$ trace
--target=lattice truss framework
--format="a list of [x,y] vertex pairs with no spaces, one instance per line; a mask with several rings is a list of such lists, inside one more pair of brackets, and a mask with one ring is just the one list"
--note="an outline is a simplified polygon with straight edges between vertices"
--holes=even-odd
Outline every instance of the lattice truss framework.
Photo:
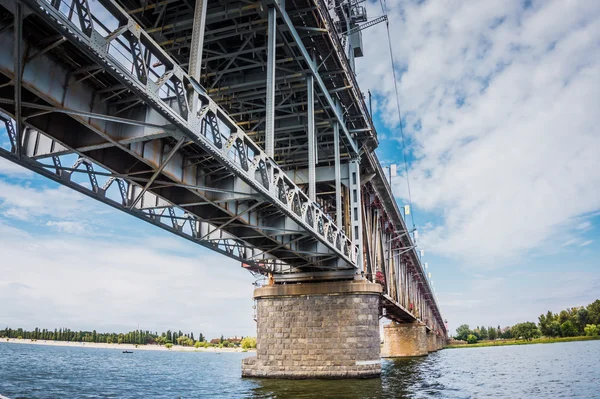
[[[83,165],[90,177],[106,172],[121,187],[127,187],[127,196],[112,205],[153,221],[157,220],[176,232],[253,266],[278,272],[287,272],[311,267],[319,269],[350,269],[356,267],[357,249],[318,204],[311,200],[261,148],[207,94],[117,3],[107,0],[97,1],[104,8],[91,13],[87,0],[76,0],[70,3],[27,0],[26,4],[35,12],[25,21],[44,21],[39,30],[46,34],[46,48],[23,40],[28,49],[25,57],[22,85],[26,90],[20,103],[24,118],[21,139],[16,132],[11,137],[12,152],[26,166],[68,185],[73,172]],[[66,69],[46,54],[60,42],[66,59],[78,65],[78,69]],[[15,103],[6,92],[1,101],[4,106],[4,119],[15,119]],[[73,152],[80,154],[82,159],[68,169],[62,166],[59,156]],[[107,88],[98,90],[88,86],[90,78],[101,74],[106,79]],[[92,185],[90,194],[107,203],[103,188]],[[13,35],[8,26],[0,38],[2,44],[9,48]],[[3,53],[2,64],[9,70],[15,70],[11,59]],[[54,161],[52,167],[37,161],[50,156]],[[178,208],[186,216],[174,217]],[[18,78],[8,73],[10,81]],[[103,15],[102,21],[92,15]],[[86,60],[73,59],[75,55]],[[11,88],[9,81],[3,87]]]
[[[346,278],[359,271],[372,280],[377,270],[383,273],[387,304],[392,318],[426,320],[432,330],[444,331],[440,311],[398,209],[390,209],[391,190],[380,188],[387,183],[373,150],[377,144],[370,117],[346,57],[348,41],[336,33],[343,24],[340,0],[312,0],[252,2],[209,0],[201,66],[188,65],[194,38],[193,16],[199,4],[185,0],[162,0],[153,2],[130,0],[4,0],[0,24],[0,47],[10,51],[0,51],[0,116],[9,145],[0,155],[71,188],[195,242],[240,261],[255,273],[337,272]],[[369,177],[351,183],[352,170]],[[188,69],[201,71],[195,80]]]

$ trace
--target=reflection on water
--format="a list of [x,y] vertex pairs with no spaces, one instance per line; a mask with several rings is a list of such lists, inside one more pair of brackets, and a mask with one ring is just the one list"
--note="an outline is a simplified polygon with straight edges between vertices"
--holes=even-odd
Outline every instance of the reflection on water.
[[423,390],[432,394],[443,391],[443,386],[435,380],[440,371],[427,366],[436,364],[437,353],[428,357],[408,358],[393,360],[383,360],[382,365],[382,378],[378,379],[352,380],[296,380],[292,381],[274,380],[254,380],[258,385],[253,391],[253,396],[257,398],[276,398],[280,399],[293,398],[311,398],[318,397],[319,399],[348,398],[409,398],[414,397],[413,387],[418,386]]
[[425,357],[382,361],[382,378],[362,380],[277,380],[240,378],[242,358],[252,354],[242,353],[198,353],[135,351],[133,355],[123,355],[119,350],[8,344],[0,342],[0,394],[12,398],[138,398],[142,397],[161,398],[318,398],[488,398],[600,398],[600,373],[597,368],[600,357],[600,341],[587,341],[555,344],[444,350]]
[[[309,398],[318,396],[319,399],[340,398],[379,398],[383,396],[382,379],[353,380],[349,381],[345,380],[296,380],[292,381],[274,380],[255,380],[258,386],[253,389],[253,396],[257,398],[276,398],[280,399],[293,398]],[[398,393],[397,398],[405,397]]]

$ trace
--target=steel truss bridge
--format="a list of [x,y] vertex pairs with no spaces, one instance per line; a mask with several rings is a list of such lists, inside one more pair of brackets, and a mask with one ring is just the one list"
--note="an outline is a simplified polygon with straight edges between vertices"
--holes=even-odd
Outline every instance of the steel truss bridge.
[[375,128],[354,74],[354,58],[362,56],[361,29],[379,21],[369,20],[359,0],[0,0],[0,119],[5,125],[6,145],[0,156],[86,195],[238,261],[253,273],[272,274],[277,283],[365,278],[383,284],[382,314],[396,321],[423,321],[431,330],[445,335],[446,327],[412,239],[374,151],[378,144]]

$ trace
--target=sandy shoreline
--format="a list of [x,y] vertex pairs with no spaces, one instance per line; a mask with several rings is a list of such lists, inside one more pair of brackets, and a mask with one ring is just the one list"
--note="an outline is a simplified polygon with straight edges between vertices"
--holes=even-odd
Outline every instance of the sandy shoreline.
[[[167,351],[190,352],[232,353],[244,351],[240,348],[220,348],[214,347],[202,348],[188,347],[175,345],[170,349],[157,345],[142,345],[126,344],[89,343],[58,341],[41,340],[33,341],[29,339],[21,339],[9,338],[11,339],[1,338],[0,343],[24,344],[31,345],[62,346],[92,348],[112,349],[134,351],[138,350],[151,351]],[[251,352],[255,350],[250,350],[247,352]]]

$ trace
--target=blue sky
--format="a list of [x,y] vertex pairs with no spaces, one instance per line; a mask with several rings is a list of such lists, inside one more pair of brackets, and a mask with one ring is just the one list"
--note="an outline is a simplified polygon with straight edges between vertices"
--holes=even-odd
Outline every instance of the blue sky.
[[[452,329],[461,324],[503,326],[526,320],[534,321],[541,312],[586,304],[600,297],[600,131],[600,4],[588,1],[447,1],[391,1],[387,4],[405,126],[414,218],[420,231],[419,248],[424,249],[443,313]],[[252,307],[252,278],[239,264],[55,184],[0,159],[0,276],[0,303],[4,304],[0,321],[11,326],[111,330],[141,328],[154,330],[181,329],[211,336],[255,334]],[[371,89],[380,141],[379,156],[385,164],[396,163],[404,171],[385,26],[380,24],[364,31],[365,57],[357,60],[357,76],[363,92]],[[401,206],[407,202],[406,179],[403,173],[393,179],[394,191]],[[367,3],[370,18],[381,14],[379,3]],[[7,146],[6,137],[0,134],[0,145]]]

